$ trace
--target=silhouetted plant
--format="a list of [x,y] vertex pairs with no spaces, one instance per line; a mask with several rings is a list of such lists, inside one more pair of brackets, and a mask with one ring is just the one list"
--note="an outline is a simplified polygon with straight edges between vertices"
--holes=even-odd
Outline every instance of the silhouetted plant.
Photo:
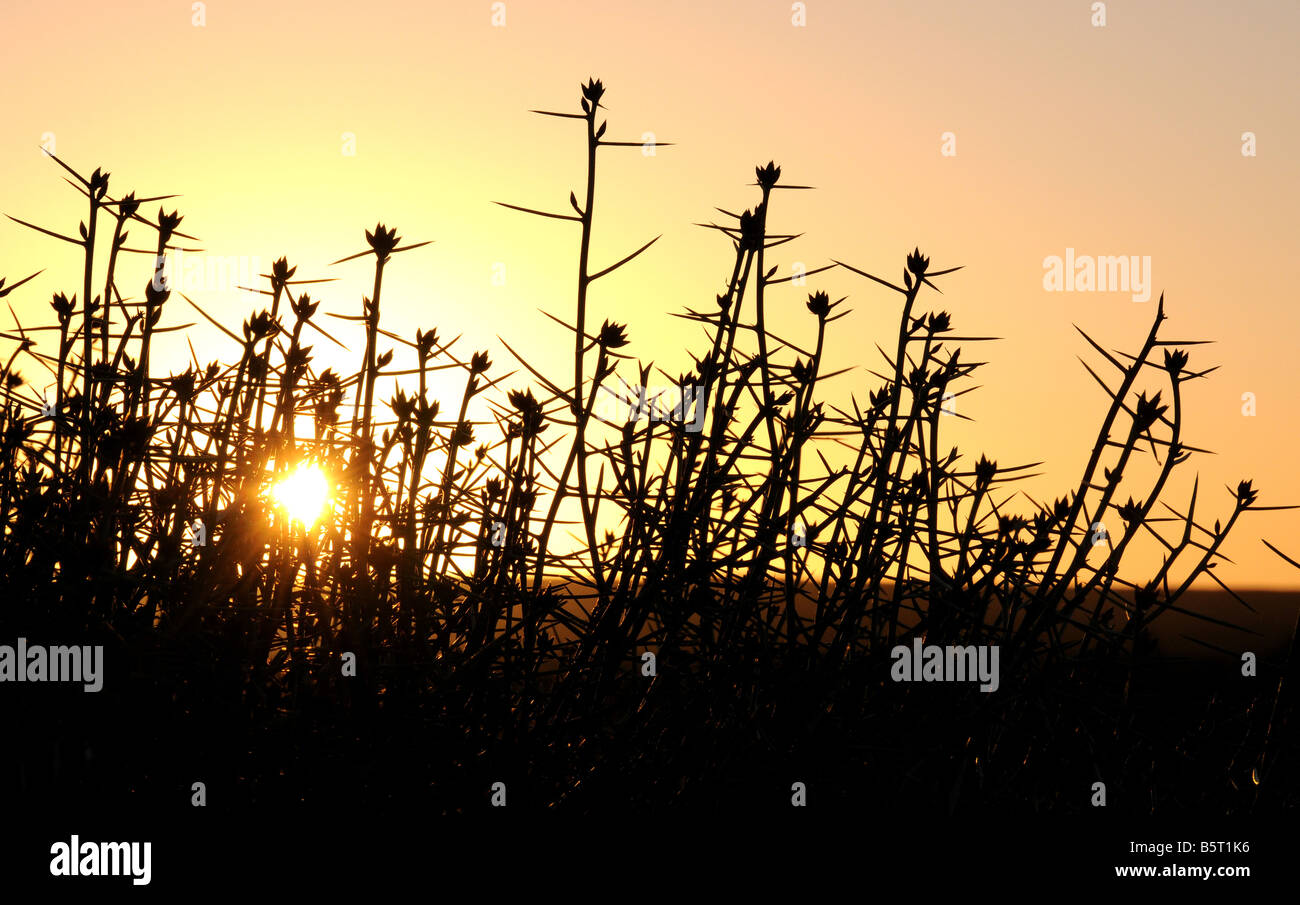
[[[160,275],[183,218],[142,207],[172,196],[114,199],[100,169],[87,180],[58,158],[90,205],[80,239],[16,221],[85,250],[81,297],[54,294],[53,356],[20,329],[4,369],[0,502],[6,523],[0,569],[11,596],[0,622],[9,634],[78,633],[104,639],[131,669],[119,674],[141,709],[139,745],[170,731],[178,748],[238,726],[255,737],[248,747],[215,746],[209,765],[254,801],[298,800],[345,774],[367,801],[412,798],[442,811],[471,808],[494,770],[527,777],[536,802],[594,809],[606,801],[681,804],[725,797],[728,781],[814,761],[849,794],[868,783],[887,800],[919,795],[938,808],[1005,805],[1082,810],[1086,796],[1051,778],[1109,772],[1118,787],[1137,789],[1197,731],[1173,723],[1152,743],[1130,719],[1136,677],[1151,654],[1147,629],[1212,568],[1240,514],[1259,508],[1251,481],[1240,483],[1225,523],[1198,521],[1195,490],[1184,514],[1162,500],[1169,476],[1199,450],[1183,440],[1185,386],[1214,369],[1190,370],[1189,343],[1161,340],[1164,300],[1137,355],[1113,355],[1082,334],[1115,374],[1095,377],[1110,398],[1092,452],[1072,494],[1016,514],[1002,489],[1032,469],[942,450],[945,407],[979,366],[959,348],[991,337],[955,335],[950,313],[923,310],[922,293],[960,268],[934,268],[918,248],[906,256],[900,284],[838,260],[805,275],[841,267],[900,297],[898,331],[874,384],[839,406],[821,400],[823,384],[851,372],[826,370],[825,338],[848,312],[821,289],[807,294],[809,344],[775,334],[768,324],[769,289],[782,283],[770,253],[798,236],[769,228],[784,183],[775,162],[756,168],[757,203],[709,227],[733,246],[725,292],[678,315],[705,331],[689,373],[662,376],[680,395],[674,416],[610,423],[597,412],[601,394],[644,403],[654,365],[620,376],[629,342],[625,326],[607,321],[589,333],[591,286],[655,244],[592,271],[597,151],[642,143],[607,141],[596,116],[606,89],[595,79],[583,86],[579,112],[535,111],[585,123],[587,138],[586,190],[573,215],[503,206],[580,225],[575,317],[573,373],[553,380],[507,344],[534,384],[505,392],[484,351],[462,358],[430,328],[409,340],[380,327],[383,272],[408,245],[382,223],[364,234],[369,248],[334,263],[373,256],[373,291],[347,319],[364,327],[365,348],[355,373],[317,372],[308,338],[339,342],[319,325],[319,307],[283,257],[264,275],[271,304],[231,331],[181,292],[177,294],[240,348],[238,357],[159,377],[149,370],[154,337],[193,325],[161,326],[176,304]],[[969,687],[926,691],[889,680],[890,650],[918,638],[1000,646],[1002,693],[985,696]],[[336,490],[318,521],[294,522],[267,493],[306,463],[319,465]],[[1262,803],[1248,791],[1190,782],[1168,806],[1242,810],[1294,801],[1293,789]],[[1253,710],[1237,737],[1211,746],[1201,768],[1212,773],[1278,741]],[[1168,552],[1156,574],[1135,582],[1120,566],[1139,533],[1153,535]],[[121,253],[155,256],[142,301],[120,293]],[[1147,448],[1159,464],[1150,488],[1120,504],[1119,486]],[[103,292],[92,298],[99,213],[114,215]],[[431,375],[444,369],[463,373],[461,400],[447,409],[430,397]],[[344,766],[362,740],[393,762],[385,776]],[[53,377],[53,400],[40,399],[15,368],[21,358]],[[582,539],[568,550],[557,540],[566,498],[577,505]],[[128,225],[155,233],[152,249],[126,247]],[[124,775],[157,779],[178,768],[165,761]],[[317,761],[284,753],[309,733]],[[1160,505],[1176,517],[1173,540],[1152,513]],[[470,404],[484,397],[494,421],[472,421]],[[342,653],[357,654],[357,677],[339,674]],[[656,675],[641,673],[642,652],[656,653]]]

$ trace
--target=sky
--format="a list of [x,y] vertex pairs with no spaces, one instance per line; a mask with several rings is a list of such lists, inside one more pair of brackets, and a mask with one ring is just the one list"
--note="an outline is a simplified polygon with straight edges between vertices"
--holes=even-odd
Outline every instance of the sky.
[[[959,334],[1001,337],[979,348],[978,391],[961,397],[948,437],[973,460],[982,452],[1004,465],[1043,462],[1022,488],[1039,500],[1072,492],[1108,401],[1077,359],[1105,367],[1073,325],[1109,349],[1136,352],[1164,293],[1167,338],[1214,340],[1191,349],[1191,368],[1220,367],[1186,388],[1186,440],[1215,452],[1182,465],[1165,498],[1182,510],[1197,474],[1206,519],[1231,512],[1227,486],[1251,477],[1265,506],[1300,503],[1293,444],[1300,431],[1300,398],[1296,391],[1297,287],[1288,267],[1296,241],[1300,3],[1113,2],[1102,5],[1076,0],[973,2],[559,2],[551,0],[446,3],[129,0],[120,3],[0,2],[0,211],[74,235],[82,207],[41,145],[83,172],[104,167],[113,193],[182,194],[172,202],[207,254],[266,269],[283,254],[303,277],[337,277],[312,293],[328,312],[356,315],[371,272],[365,263],[328,264],[365,248],[363,232],[380,221],[428,247],[398,257],[385,274],[384,324],[404,336],[431,327],[510,366],[500,336],[549,373],[566,374],[569,339],[540,309],[571,318],[578,237],[576,224],[525,216],[492,201],[565,212],[570,189],[582,194],[584,151],[581,123],[529,114],[531,108],[577,111],[581,81],[603,79],[610,139],[674,143],[668,147],[601,150],[593,263],[602,268],[659,234],[652,250],[593,288],[590,318],[627,323],[632,354],[680,372],[699,330],[670,314],[711,305],[730,272],[730,242],[695,225],[756,203],[753,166],[775,159],[785,180],[818,190],[779,193],[769,217],[774,230],[804,234],[770,256],[785,275],[838,260],[897,281],[907,252],[918,245],[936,268],[964,265],[920,304],[951,311]],[[816,288],[849,300],[827,346],[828,365],[854,368],[822,392],[839,403],[878,387],[876,342],[889,348],[899,306],[890,291],[839,268],[772,291],[769,317],[776,332],[812,341],[816,324],[802,302]],[[0,222],[0,275],[11,282],[43,267],[46,271],[6,299],[25,324],[45,321],[52,293],[78,291],[79,250]],[[1295,586],[1300,575],[1267,550],[1260,537],[1300,558],[1300,511],[1248,513],[1228,543],[1219,576],[1237,588]],[[1044,260],[1071,255],[1136,257],[1150,292],[1046,289]],[[225,321],[247,318],[262,302],[228,285],[201,285],[188,293]],[[204,360],[231,353],[220,336],[197,326],[189,335]],[[199,319],[173,296],[165,325]],[[178,333],[172,352],[178,371],[188,353]],[[348,324],[334,320],[335,336],[356,342]],[[150,264],[134,261],[141,294]]]

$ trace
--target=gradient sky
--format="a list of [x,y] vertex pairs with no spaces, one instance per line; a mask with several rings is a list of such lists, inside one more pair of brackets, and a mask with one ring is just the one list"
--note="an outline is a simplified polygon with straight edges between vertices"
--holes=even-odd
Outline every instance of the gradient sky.
[[[74,234],[82,205],[39,146],[52,133],[57,154],[79,170],[108,169],[113,193],[176,194],[183,225],[212,255],[291,259],[301,277],[341,277],[313,294],[328,311],[357,314],[370,269],[362,261],[329,269],[328,262],[363,249],[362,231],[381,219],[409,240],[436,244],[399,258],[385,275],[385,326],[407,335],[431,325],[508,364],[498,333],[556,375],[571,371],[569,338],[537,308],[571,317],[578,228],[504,210],[493,199],[563,212],[570,188],[582,193],[582,125],[526,113],[529,108],[577,110],[579,83],[592,75],[605,80],[610,139],[674,141],[651,158],[634,149],[601,151],[594,264],[602,268],[661,232],[655,248],[593,289],[591,318],[628,322],[632,353],[680,371],[683,342],[698,335],[669,312],[712,305],[730,270],[730,243],[693,225],[754,204],[753,165],[776,159],[787,181],[815,185],[819,191],[779,193],[769,219],[776,231],[806,233],[773,255],[785,274],[795,260],[815,269],[835,258],[895,280],[915,244],[939,267],[966,265],[922,302],[951,311],[959,333],[1004,337],[980,349],[979,391],[960,398],[959,411],[977,421],[945,428],[972,460],[983,451],[1003,465],[1046,462],[1024,489],[1042,499],[1073,490],[1107,400],[1075,357],[1099,361],[1070,325],[1078,324],[1107,347],[1136,351],[1165,292],[1168,338],[1215,340],[1191,350],[1193,367],[1222,366],[1186,388],[1187,441],[1218,453],[1183,465],[1165,498],[1181,508],[1199,470],[1204,517],[1226,516],[1233,504],[1223,484],[1253,477],[1265,506],[1300,502],[1293,450],[1300,422],[1296,388],[1297,286],[1288,270],[1296,241],[1300,3],[1108,2],[1106,27],[1093,27],[1090,2],[807,2],[806,26],[794,27],[790,2],[573,2],[505,0],[505,27],[492,26],[493,4],[208,1],[202,28],[183,0],[2,2],[0,70],[0,211]],[[893,293],[839,269],[773,292],[775,330],[810,340],[816,324],[801,302],[813,288],[849,296],[850,317],[840,321],[827,349],[831,366],[878,366],[899,311]],[[78,289],[79,250],[0,223],[0,275],[12,281],[44,266],[48,271],[7,299],[26,323],[45,322],[51,293]],[[1249,516],[1230,539],[1220,576],[1236,587],[1294,585],[1298,576],[1263,547],[1260,536],[1300,556],[1300,512]],[[1043,290],[1044,257],[1077,254],[1150,256],[1155,292],[1146,304],[1124,292],[1054,293]],[[246,292],[194,291],[223,320],[240,321],[261,304]],[[879,382],[859,369],[824,390],[832,401],[865,394]],[[223,338],[194,331],[202,359],[230,354]],[[163,323],[186,323],[193,313],[174,295]],[[148,261],[120,282],[144,289]],[[1242,156],[1245,131],[1256,133],[1257,157]],[[940,154],[943,132],[956,135],[956,156]],[[1257,415],[1242,416],[1244,392],[1256,393]],[[355,134],[356,156],[343,154],[343,133]]]

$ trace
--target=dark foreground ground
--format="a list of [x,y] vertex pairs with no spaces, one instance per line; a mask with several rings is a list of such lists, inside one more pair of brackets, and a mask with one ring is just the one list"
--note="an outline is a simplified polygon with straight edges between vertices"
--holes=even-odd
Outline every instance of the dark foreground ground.
[[[1226,629],[1207,633],[1173,618],[1131,671],[1098,666],[1081,674],[1012,679],[993,696],[950,685],[902,685],[884,681],[880,661],[851,661],[831,675],[810,664],[757,658],[753,670],[715,676],[686,661],[662,663],[652,695],[633,670],[609,693],[606,710],[551,724],[521,725],[497,704],[507,698],[500,677],[437,677],[426,664],[392,658],[378,683],[358,680],[345,695],[262,698],[240,665],[238,638],[175,649],[135,645],[114,659],[128,667],[98,695],[52,686],[0,686],[7,730],[0,760],[9,847],[0,867],[46,881],[50,843],[69,836],[154,840],[159,885],[266,875],[270,884],[364,877],[376,862],[393,881],[435,851],[462,865],[524,856],[508,840],[527,841],[537,857],[559,838],[573,840],[567,857],[587,844],[663,845],[669,840],[718,847],[739,843],[750,858],[770,845],[782,870],[798,871],[814,838],[828,851],[849,842],[875,862],[926,871],[939,862],[1004,883],[1037,875],[1115,880],[1112,865],[1165,862],[1135,856],[1129,843],[1150,839],[1251,842],[1255,852],[1198,852],[1213,862],[1276,870],[1292,844],[1300,792],[1283,612],[1295,595],[1253,595],[1258,635],[1246,646]],[[1259,676],[1243,678],[1234,650],[1259,652]],[[506,807],[492,806],[494,783],[506,784]],[[1185,641],[1183,628],[1225,653]],[[806,806],[794,806],[795,783],[802,784]],[[843,864],[815,868],[835,872],[865,869]],[[1104,807],[1095,802],[1098,781],[1106,783]],[[204,806],[195,807],[195,783],[203,783]],[[1203,612],[1230,603],[1203,599]],[[774,868],[760,857],[752,871]]]

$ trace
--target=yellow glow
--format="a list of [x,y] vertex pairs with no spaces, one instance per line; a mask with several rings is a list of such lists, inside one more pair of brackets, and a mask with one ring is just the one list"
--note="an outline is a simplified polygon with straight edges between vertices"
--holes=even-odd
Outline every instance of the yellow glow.
[[280,508],[293,520],[308,526],[313,525],[320,516],[330,496],[330,484],[323,470],[316,465],[302,465],[276,483],[272,489],[272,497]]
[[[1108,350],[1137,351],[1166,292],[1165,338],[1216,341],[1191,348],[1191,370],[1221,369],[1185,385],[1186,443],[1205,449],[1172,473],[1163,499],[1184,512],[1199,473],[1198,508],[1211,523],[1231,510],[1224,486],[1252,478],[1266,507],[1300,500],[1293,450],[1300,423],[1293,348],[1300,324],[1291,260],[1300,187],[1293,174],[1300,122],[1294,111],[1300,4],[1130,3],[1097,28],[1088,3],[820,0],[796,27],[789,3],[599,3],[583,0],[512,4],[495,28],[487,3],[221,0],[205,18],[176,0],[0,2],[1,59],[0,211],[74,238],[86,205],[41,144],[85,175],[103,166],[112,197],[182,194],[141,208],[141,217],[178,209],[198,251],[167,257],[182,274],[158,326],[195,325],[151,340],[151,374],[238,360],[243,350],[188,306],[180,291],[234,330],[270,299],[209,276],[209,265],[264,272],[283,254],[301,278],[338,280],[304,287],[322,307],[315,317],[347,350],[306,331],[315,372],[353,373],[367,338],[356,317],[373,289],[373,259],[328,265],[366,248],[363,232],[381,221],[408,241],[435,243],[395,257],[384,273],[380,326],[405,338],[436,327],[458,356],[489,349],[494,380],[516,365],[498,335],[561,387],[573,377],[572,334],[537,309],[573,323],[578,226],[506,210],[493,200],[568,215],[567,194],[585,190],[584,125],[527,111],[580,112],[580,82],[603,79],[609,139],[674,143],[656,149],[604,147],[599,154],[590,272],[599,272],[662,232],[659,243],[590,287],[587,323],[625,322],[632,344],[621,351],[677,375],[692,367],[703,331],[673,316],[687,306],[709,308],[731,271],[731,241],[699,226],[758,202],[753,167],[775,159],[785,184],[815,185],[816,190],[775,192],[768,228],[804,237],[771,249],[766,321],[777,335],[811,350],[817,323],[803,303],[819,289],[853,313],[828,329],[822,373],[853,369],[818,386],[818,400],[847,410],[879,386],[877,342],[891,350],[901,311],[896,293],[839,266],[794,283],[796,262],[812,272],[834,259],[894,281],[916,245],[937,267],[966,266],[921,295],[915,315],[948,309],[957,335],[1005,337],[1000,343],[963,345],[963,359],[985,361],[940,427],[943,450],[957,444],[966,471],[983,454],[1006,465],[1041,462],[1014,490],[1043,502],[1074,491],[1110,400],[1075,358],[1110,367],[1074,330],[1075,323]],[[85,251],[0,216],[0,275],[10,282],[46,270],[4,299],[23,326],[50,323],[52,293],[79,287]],[[1298,573],[1258,541],[1262,536],[1295,555],[1296,511],[1251,511],[1235,527],[1216,575],[1233,588],[1295,588]],[[105,100],[103,46],[162,46],[183,66],[165,92],[166,141],[158,140],[156,109]],[[1047,291],[1043,260],[1076,256],[1150,256],[1148,302],[1124,292]],[[1125,555],[1124,578],[1144,582],[1159,571],[1167,551],[1143,532]],[[155,54],[115,54],[113,84],[149,84],[159,77]],[[152,272],[149,254],[118,257],[119,290],[138,299]],[[459,400],[465,377],[454,369],[430,372],[430,398]],[[413,351],[385,337],[397,370],[413,367]],[[817,129],[787,128],[771,110],[794,109]],[[491,393],[471,400],[471,419],[492,423]],[[30,333],[44,354],[57,354],[57,332]],[[824,443],[831,467],[852,464],[848,449]],[[288,34],[313,53],[288,57],[280,51]],[[1258,156],[1243,156],[1245,132],[1258,137]],[[501,389],[534,384],[525,370]],[[136,222],[128,245],[139,246],[147,232]],[[1033,504],[1018,496],[1011,510],[1028,515]],[[384,377],[376,401],[395,392]],[[630,360],[617,375],[636,382]],[[0,362],[16,346],[0,339]],[[101,280],[107,246],[94,259]]]

